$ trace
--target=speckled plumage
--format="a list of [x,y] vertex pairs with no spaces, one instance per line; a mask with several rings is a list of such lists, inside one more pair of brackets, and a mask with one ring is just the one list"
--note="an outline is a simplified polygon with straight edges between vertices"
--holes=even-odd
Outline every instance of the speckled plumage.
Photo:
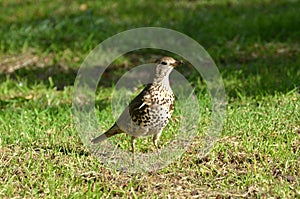
[[145,136],[153,135],[153,142],[156,148],[158,148],[158,140],[163,130],[167,124],[170,119],[174,109],[174,102],[175,98],[171,88],[169,84],[169,76],[173,68],[181,63],[170,57],[164,57],[157,61],[157,63],[154,78],[152,83],[147,85],[140,94],[133,99],[123,112],[119,118],[113,126],[107,131],[103,134],[96,138],[91,141],[94,144],[98,143],[108,138],[117,134],[124,133],[132,136],[132,151],[134,151],[135,138]]

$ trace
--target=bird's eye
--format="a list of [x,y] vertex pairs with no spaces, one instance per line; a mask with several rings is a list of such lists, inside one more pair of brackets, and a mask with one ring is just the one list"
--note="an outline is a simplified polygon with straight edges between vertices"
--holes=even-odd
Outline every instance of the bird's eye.
[[161,64],[163,65],[167,65],[167,62],[162,61]]

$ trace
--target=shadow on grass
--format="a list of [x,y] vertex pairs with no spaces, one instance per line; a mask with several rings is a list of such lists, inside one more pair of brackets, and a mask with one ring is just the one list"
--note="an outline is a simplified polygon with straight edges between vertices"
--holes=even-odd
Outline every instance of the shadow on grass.
[[225,83],[227,96],[235,98],[242,96],[250,96],[254,97],[258,95],[264,95],[280,93],[286,93],[297,88],[300,92],[300,71],[299,67],[300,63],[299,55],[290,57],[282,56],[278,57],[272,56],[261,58],[260,57],[246,61],[247,62],[241,61],[243,62],[235,61],[229,62],[221,66],[220,69],[222,73],[223,79]]
[[[286,55],[276,55],[271,52],[266,56],[263,51],[254,58],[250,56],[252,50],[242,56],[235,52],[253,45],[263,45],[270,42],[277,43],[286,43],[286,45],[299,45],[300,25],[300,1],[283,1],[279,0],[274,2],[224,3],[200,3],[188,1],[183,1],[175,3],[163,2],[132,3],[125,1],[120,1],[114,5],[113,9],[101,10],[107,8],[99,3],[89,4],[86,11],[71,10],[62,12],[57,11],[54,16],[47,8],[47,2],[41,6],[41,15],[34,16],[27,20],[14,23],[14,31],[21,34],[15,34],[12,41],[13,32],[9,34],[2,32],[3,40],[3,46],[9,46],[16,43],[30,43],[34,47],[48,51],[56,51],[68,48],[84,52],[88,51],[107,37],[130,28],[145,26],[158,26],[175,29],[188,35],[196,40],[206,48],[218,65],[225,81],[226,91],[230,97],[237,97],[241,94],[253,96],[263,93],[270,94],[277,92],[286,92],[299,86],[300,79],[299,71],[300,59],[299,48],[294,54]],[[59,91],[66,86],[73,85],[76,75],[76,70],[56,64],[40,68],[22,68],[13,72],[11,76],[17,78],[25,78],[29,83],[42,82],[47,85],[51,85],[50,76],[54,85]],[[108,70],[105,74],[109,80],[100,85],[107,86],[113,85],[125,70],[117,66],[112,70]],[[197,82],[197,74],[193,71],[184,73],[191,82]],[[2,26],[9,31],[11,27],[7,21]],[[31,27],[33,31],[21,32],[25,27]],[[131,12],[131,3],[135,9],[140,11]],[[228,42],[235,42],[233,46],[228,47]],[[1,74],[0,79],[4,79],[7,74]],[[14,4],[10,6],[16,7],[25,5]],[[140,54],[141,58],[147,54]],[[57,6],[55,2],[51,5]]]
[[29,67],[23,67],[12,72],[13,73],[9,73],[3,72],[0,76],[0,81],[4,81],[7,77],[7,75],[10,79],[14,79],[21,82],[25,80],[28,84],[28,86],[32,86],[33,85],[42,83],[50,87],[56,87],[57,90],[63,90],[65,86],[69,86],[74,84],[74,82],[77,72],[77,70],[70,68],[64,67],[58,64],[54,64],[56,65],[49,65],[41,67],[37,67],[33,66]]
[[77,2],[73,2],[74,7],[54,1],[50,2],[45,2],[35,5],[35,3],[21,4],[11,4],[3,7],[4,14],[9,10],[13,10],[18,8],[22,10],[33,9],[38,6],[39,10],[39,14],[31,13],[25,13],[30,16],[26,19],[22,18],[14,21],[12,26],[12,18],[4,15],[2,21],[3,32],[0,32],[3,39],[3,46],[8,49],[14,46],[22,48],[24,43],[44,49],[45,52],[69,49],[75,49],[79,51],[88,51],[106,38],[118,33],[132,28],[150,26],[155,26],[169,28],[185,33],[199,42],[205,47],[221,46],[239,35],[239,43],[270,42],[275,40],[278,42],[299,42],[300,26],[300,1],[293,1],[277,0],[272,2],[266,1],[245,1],[237,3],[229,3],[219,2],[203,3],[195,1],[161,2],[153,1],[141,2],[127,1],[123,0],[113,4],[102,2],[96,2],[88,4],[88,9],[83,11],[75,8],[80,6]]
[[[300,77],[300,72],[299,68],[300,62],[299,55],[283,55],[279,56],[274,56],[250,58],[245,61],[238,58],[218,64],[221,73],[224,81],[226,92],[229,97],[250,96],[273,94],[277,92],[285,93],[299,87]],[[19,69],[10,74],[0,74],[0,81],[5,81],[7,76],[21,82],[25,80],[29,87],[41,83],[50,87],[54,87],[58,90],[63,90],[65,86],[73,86],[77,74],[77,70],[59,65],[58,63],[54,65],[49,65],[42,68],[38,68],[32,67]],[[99,84],[102,87],[110,87],[116,84],[119,78],[121,78],[124,73],[135,66],[125,68],[121,66],[115,65],[107,69],[103,75]],[[199,86],[198,83],[199,77],[203,83],[202,79],[194,68],[187,62],[187,66],[178,69],[191,83],[195,87]],[[128,55],[129,59],[132,55]]]

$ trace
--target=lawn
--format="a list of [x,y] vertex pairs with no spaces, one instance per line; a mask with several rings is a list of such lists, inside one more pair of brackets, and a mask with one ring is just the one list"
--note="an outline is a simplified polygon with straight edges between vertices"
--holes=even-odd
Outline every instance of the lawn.
[[[300,0],[261,0],[241,1],[235,0],[171,1],[88,1],[37,1],[1,0],[0,12],[0,198],[184,198],[300,198],[300,25]],[[129,29],[146,26],[166,27],[183,33],[198,41],[213,58],[222,76],[226,92],[226,118],[221,135],[209,153],[203,157],[196,156],[202,136],[196,137],[185,153],[172,163],[160,170],[133,174],[109,168],[95,158],[80,139],[72,115],[72,99],[77,71],[87,55],[101,42],[113,35]],[[127,71],[140,64],[144,64],[168,53],[164,51],[145,49],[131,52],[121,57],[112,64],[104,74],[106,78],[99,84],[95,98],[99,125],[103,130],[108,128],[115,122],[111,103],[117,80]],[[205,133],[210,120],[210,104],[205,82],[187,63],[188,71],[184,68],[179,69],[193,87],[202,111],[198,122],[200,134]],[[179,114],[175,106],[175,114],[160,143],[164,148],[170,138]],[[137,142],[137,151],[144,153],[155,150],[150,139],[143,138]],[[121,135],[112,140],[125,150],[130,150],[130,138]]]

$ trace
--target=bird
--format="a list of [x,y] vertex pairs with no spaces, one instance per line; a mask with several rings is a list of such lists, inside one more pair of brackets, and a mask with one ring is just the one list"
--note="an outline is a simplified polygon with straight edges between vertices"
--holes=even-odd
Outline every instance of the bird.
[[132,100],[109,130],[97,137],[91,140],[92,144],[96,144],[118,134],[125,133],[131,136],[131,149],[134,156],[135,148],[136,138],[153,135],[153,143],[156,149],[159,150],[158,142],[163,130],[166,126],[171,118],[174,108],[175,97],[170,86],[169,77],[173,69],[183,63],[182,61],[178,61],[171,57],[163,57],[160,59],[156,60],[155,69],[153,79],[150,84],[147,84],[143,90]]

